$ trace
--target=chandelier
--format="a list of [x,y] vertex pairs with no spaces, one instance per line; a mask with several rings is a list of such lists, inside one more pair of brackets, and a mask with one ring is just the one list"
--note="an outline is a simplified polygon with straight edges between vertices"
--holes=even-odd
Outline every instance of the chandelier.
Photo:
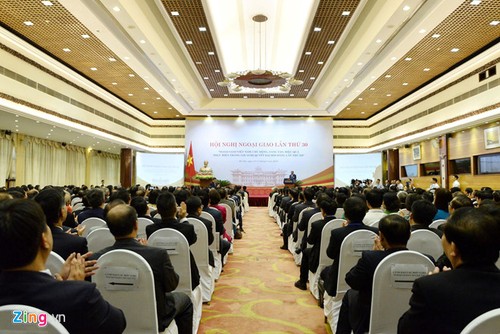
[[292,86],[303,85],[303,81],[294,78],[291,73],[266,69],[265,62],[267,42],[265,29],[263,33],[262,27],[268,19],[265,15],[260,14],[253,17],[254,25],[254,66],[257,66],[257,69],[232,72],[226,75],[224,81],[218,82],[218,86],[227,87],[230,93],[253,93],[258,95],[273,93],[288,93]]

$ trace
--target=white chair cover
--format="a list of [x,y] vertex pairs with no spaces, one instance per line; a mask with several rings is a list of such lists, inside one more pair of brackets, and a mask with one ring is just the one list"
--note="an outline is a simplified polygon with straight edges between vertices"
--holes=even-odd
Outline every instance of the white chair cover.
[[[231,238],[233,241],[228,252],[228,254],[233,254],[234,252],[233,244],[234,242],[234,232],[233,227],[232,210],[230,206],[226,204],[222,203],[218,203],[220,205],[226,209],[226,220],[224,223],[224,227],[226,231],[227,234],[231,236]],[[225,265],[227,259],[227,255],[223,260]]]
[[200,275],[200,283],[202,286],[202,296],[203,302],[210,302],[215,286],[215,280],[213,276],[212,268],[209,264],[209,254],[210,250],[208,248],[208,232],[205,224],[199,220],[194,218],[188,218],[188,222],[193,225],[197,236],[197,241],[189,247],[195,258]]
[[98,228],[91,231],[86,237],[88,246],[88,250],[95,253],[107,247],[111,246],[115,243],[115,239],[108,228]]
[[51,251],[47,259],[46,264],[46,269],[49,269],[53,275],[60,272],[65,262],[65,259],[64,259],[59,255],[53,251]]
[[462,330],[460,334],[475,334],[496,333],[500,333],[500,308],[492,310],[481,315],[477,317],[473,320]]
[[268,202],[268,210],[269,216],[274,218],[275,216],[274,208],[275,200],[277,193],[274,193],[271,197],[269,201]]
[[333,263],[333,259],[329,258],[326,253],[329,243],[331,234],[331,230],[341,227],[346,220],[340,219],[335,219],[330,221],[325,224],[322,230],[320,248],[319,265],[315,274],[309,271],[309,282],[310,290],[313,295],[316,299],[319,299],[318,283],[319,281],[321,271],[326,267]]
[[[319,212],[312,215],[308,222],[307,229],[307,236],[309,236],[310,235],[312,223],[323,219],[322,213],[320,212]],[[309,248],[313,246],[307,243],[307,248]]]
[[446,223],[447,220],[445,219],[439,219],[434,221],[428,226],[431,228],[437,228],[441,225]]
[[345,281],[345,276],[350,269],[356,265],[363,251],[369,250],[373,250],[374,238],[377,234],[372,231],[368,230],[357,230],[352,232],[347,236],[343,240],[340,251],[339,264],[339,269],[337,279],[337,288],[335,296],[329,296],[325,291],[325,296],[324,311],[332,332],[335,332],[336,330],[340,308],[342,304],[342,300],[346,292],[350,287]]
[[213,254],[215,267],[213,271],[213,275],[215,280],[219,278],[222,271],[222,260],[218,252],[220,248],[220,233],[216,231],[216,223],[214,218],[209,212],[202,211],[200,216],[211,221],[212,223],[212,232],[214,236],[214,241],[209,247]]
[[[65,327],[53,316],[49,313],[40,309],[26,305],[14,304],[0,306],[0,321],[2,333],[35,333],[58,334],[69,334]],[[36,321],[29,323],[13,323],[14,311],[27,312],[27,314],[37,314]],[[44,314],[46,319],[42,322],[46,321],[46,325],[42,327],[39,327],[38,315]]]
[[141,217],[139,217],[138,220],[138,228],[137,237],[140,238],[147,238],[146,231],[146,226],[153,224],[153,221],[147,218]]
[[[124,333],[158,333],[158,327],[154,281],[152,269],[144,258],[138,254],[129,250],[120,249],[107,252],[99,258],[97,263],[100,268],[92,278],[92,280],[97,286],[104,299],[120,309],[124,312],[127,322],[127,326]],[[121,278],[124,273],[128,274],[126,279]],[[140,307],[138,307],[138,301],[140,301]]]
[[[300,266],[302,257],[302,253],[298,254],[294,251],[300,247],[301,241],[303,237],[305,232],[303,231],[298,230],[298,224],[301,220],[303,216],[304,213],[309,210],[314,209],[311,207],[305,207],[299,214],[297,223],[294,223],[294,230],[297,229],[298,231],[297,236],[298,234],[297,240],[298,241],[294,242],[294,247],[292,248],[292,252],[296,266]],[[293,235],[292,237],[292,243],[293,241]]]
[[79,225],[84,226],[85,226],[85,230],[83,232],[82,236],[85,237],[93,230],[97,228],[106,227],[108,227],[106,223],[103,219],[95,217],[91,217],[86,219]]
[[190,298],[193,304],[193,333],[196,333],[201,319],[202,309],[202,290],[201,283],[192,291],[190,253],[190,248],[187,240],[182,233],[174,229],[168,228],[164,228],[158,230],[151,234],[148,240],[148,244],[151,246],[167,249],[171,262],[176,272],[179,276],[179,283],[175,291],[186,293]]
[[406,247],[410,250],[416,251],[425,254],[430,255],[437,259],[443,254],[443,249],[441,240],[437,234],[430,230],[420,229],[412,232],[409,240]]
[[400,251],[388,256],[380,262],[374,274],[373,289],[370,318],[369,333],[374,334],[387,334],[396,333],[398,321],[402,314],[408,307],[408,303],[411,296],[411,289],[416,278],[426,275],[434,269],[434,265],[429,258],[415,251]]
[[342,208],[337,208],[335,215],[338,219],[344,219],[344,209]]

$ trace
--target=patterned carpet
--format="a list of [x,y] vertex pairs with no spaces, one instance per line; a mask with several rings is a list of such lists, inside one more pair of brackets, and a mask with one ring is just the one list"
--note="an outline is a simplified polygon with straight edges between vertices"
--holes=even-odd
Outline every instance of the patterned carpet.
[[203,313],[199,333],[243,334],[248,333],[272,334],[287,333],[327,333],[322,309],[317,306],[316,301],[309,291],[301,291],[293,286],[299,275],[299,268],[295,264],[289,251],[281,250],[282,240],[278,226],[268,214],[267,207],[252,207],[244,216],[244,228],[246,232],[241,240],[235,240],[234,254],[230,255],[228,261],[220,278],[216,283],[215,292],[209,305],[203,305]]

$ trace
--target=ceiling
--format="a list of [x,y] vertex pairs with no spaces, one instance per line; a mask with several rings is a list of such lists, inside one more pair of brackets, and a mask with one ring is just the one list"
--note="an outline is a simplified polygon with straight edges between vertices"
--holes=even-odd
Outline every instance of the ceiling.
[[[294,116],[315,115],[340,120],[367,120],[479,53],[498,43],[500,32],[500,1],[496,0],[390,0],[126,0],[77,1],[73,0],[1,0],[0,5],[0,24],[4,27],[152,119],[178,119],[204,115],[243,116],[267,115]],[[218,85],[230,71],[256,69],[252,17],[258,14],[267,15],[265,59],[266,70],[287,70],[304,83],[286,93],[252,94],[235,94]]]

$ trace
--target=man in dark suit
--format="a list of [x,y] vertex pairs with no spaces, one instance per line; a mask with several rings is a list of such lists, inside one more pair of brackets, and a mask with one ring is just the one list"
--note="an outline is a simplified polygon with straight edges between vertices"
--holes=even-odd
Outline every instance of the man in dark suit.
[[45,216],[47,224],[51,230],[53,241],[53,251],[59,255],[64,259],[67,259],[73,252],[83,254],[81,255],[88,253],[87,242],[85,238],[67,233],[63,228],[63,223],[66,219],[67,215],[67,209],[63,190],[59,188],[45,188],[34,199],[41,207]]
[[77,216],[78,223],[80,224],[86,219],[91,217],[95,217],[99,218],[104,219],[104,213],[105,195],[103,191],[98,188],[90,189],[85,196],[87,201],[91,208],[87,208],[83,211]]
[[344,227],[338,228],[331,231],[330,241],[327,250],[327,255],[334,260],[333,264],[327,267],[322,271],[320,276],[324,283],[325,291],[331,296],[335,296],[336,294],[338,270],[339,270],[339,261],[341,244],[345,237],[352,232],[361,229],[366,229],[378,233],[378,229],[373,227],[364,225],[362,222],[367,210],[366,202],[360,197],[353,196],[347,199],[344,203],[344,215],[347,220]]
[[410,218],[411,232],[421,229],[429,230],[435,233],[440,237],[442,237],[442,231],[434,228],[429,228],[429,225],[432,223],[433,219],[437,212],[437,209],[434,204],[426,200],[417,200],[412,204]]
[[[160,194],[157,200],[157,206],[158,212],[161,216],[161,219],[153,218],[154,224],[148,225],[146,228],[147,239],[156,231],[163,228],[171,228],[177,230],[185,236],[189,245],[195,244],[197,237],[193,226],[189,224],[185,218],[186,214],[185,203],[182,203],[179,214],[180,221],[176,218],[177,208],[176,200],[173,194],[169,192],[165,192]],[[192,291],[199,285],[200,279],[199,272],[194,257],[190,250],[191,275]]]
[[29,200],[4,200],[0,204],[0,253],[4,255],[0,257],[0,305],[17,304],[27,305],[38,308],[50,314],[64,316],[64,320],[61,324],[71,333],[122,333],[127,325],[123,312],[119,309],[114,307],[104,300],[94,284],[83,281],[85,274],[85,259],[79,254],[73,254],[66,262],[69,271],[59,276],[63,281],[57,280],[46,271],[45,264],[52,249],[52,236],[51,231],[46,224],[43,211],[36,202]]
[[298,202],[299,192],[295,189],[289,190],[290,200],[285,203],[282,202],[282,207],[284,204],[284,209],[287,214],[287,220],[282,227],[283,244],[280,248],[284,250],[288,250],[288,238],[292,232],[292,220],[294,212],[295,207]]
[[321,201],[325,199],[330,199],[329,195],[323,192],[318,192],[316,195],[316,202],[314,208],[310,210],[307,210],[303,213],[302,218],[298,223],[297,227],[299,231],[305,231],[302,239],[300,242],[300,247],[297,251],[299,252],[307,248],[307,241],[308,235],[307,229],[310,218],[315,214],[321,212],[320,207]]
[[138,228],[137,218],[137,214],[134,208],[125,204],[114,205],[106,214],[106,221],[109,228],[116,240],[114,245],[101,250],[95,253],[91,259],[97,259],[109,251],[119,249],[126,249],[139,254],[147,261],[153,271],[157,309],[157,313],[159,328],[160,332],[165,330],[174,318],[180,332],[187,333],[192,331],[193,313],[193,308],[191,300],[186,294],[178,292],[172,292],[177,287],[179,278],[174,270],[167,252],[165,249],[146,246],[146,242],[136,240]]
[[[214,238],[212,227],[212,223],[211,221],[200,216],[202,209],[202,204],[201,199],[197,196],[191,196],[187,198],[186,203],[187,218],[194,218],[199,220],[206,226],[208,234],[208,245],[212,245]],[[209,264],[213,267],[215,267],[213,253],[209,250],[208,255],[209,253]]]
[[297,181],[297,177],[295,173],[293,172],[295,171],[291,171],[291,174],[289,176],[290,181],[294,183]]
[[[294,242],[297,242],[298,235],[298,231],[297,227],[298,227],[300,213],[305,209],[312,209],[316,206],[315,205],[313,201],[315,193],[314,192],[313,188],[309,187],[308,187],[303,191],[304,201],[300,203],[295,206],[294,213],[292,219],[292,225],[289,227],[293,229],[293,224],[297,222],[297,225],[295,229],[291,231],[293,238]],[[300,244],[301,240],[299,243],[299,247],[301,245]],[[306,210],[304,213],[307,212]]]
[[339,334],[349,334],[353,332],[356,334],[368,333],[373,280],[375,270],[380,262],[389,255],[402,250],[407,250],[406,245],[410,236],[410,225],[404,218],[398,215],[389,215],[382,218],[379,223],[379,236],[374,242],[374,251],[364,251],[358,262],[345,276],[346,283],[352,288],[347,292],[342,301],[336,333]]
[[398,328],[398,333],[438,333],[442,334],[459,333],[470,322],[481,314],[500,307],[500,271],[495,264],[499,257],[500,239],[500,211],[498,207],[487,213],[487,208],[476,209],[468,207],[455,210],[448,219],[442,240],[444,250],[451,263],[453,270],[446,271],[423,277],[415,280],[412,290],[413,294],[409,301],[410,309],[403,314],[399,321]]
[[335,213],[337,209],[337,205],[335,201],[327,196],[327,198],[322,199],[319,204],[323,219],[312,223],[310,235],[307,239],[307,243],[312,244],[312,248],[307,248],[302,251],[302,257],[300,269],[300,279],[295,284],[296,287],[302,290],[307,290],[307,283],[309,271],[315,273],[318,267],[319,263],[320,248],[322,229],[330,220],[335,219]]

